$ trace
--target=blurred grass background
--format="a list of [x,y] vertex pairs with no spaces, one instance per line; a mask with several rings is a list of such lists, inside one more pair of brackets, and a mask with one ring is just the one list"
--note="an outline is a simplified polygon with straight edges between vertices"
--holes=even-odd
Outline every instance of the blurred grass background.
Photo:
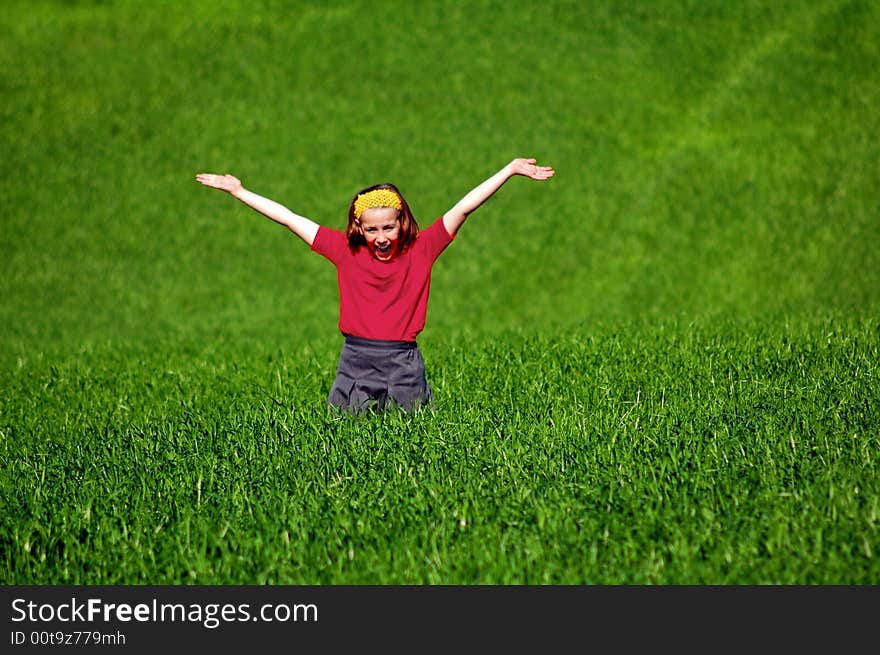
[[402,188],[423,227],[514,156],[533,156],[557,169],[557,177],[543,186],[515,178],[471,219],[437,265],[425,339],[468,331],[493,336],[515,329],[544,330],[636,319],[770,316],[831,311],[875,313],[880,292],[878,257],[878,7],[874,2],[826,2],[490,3],[308,2],[7,2],[0,16],[3,102],[0,285],[3,350],[76,349],[88,343],[175,339],[214,340],[250,338],[282,345],[334,336],[337,313],[334,270],[286,232],[226,196],[201,187],[193,179],[197,171],[233,172],[250,187],[327,226],[342,227],[352,194],[373,182],[392,181]]

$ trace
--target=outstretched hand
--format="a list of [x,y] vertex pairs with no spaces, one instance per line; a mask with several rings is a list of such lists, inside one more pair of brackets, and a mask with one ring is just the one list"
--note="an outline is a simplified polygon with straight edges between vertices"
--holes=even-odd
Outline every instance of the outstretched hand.
[[206,186],[223,190],[232,193],[242,189],[242,184],[239,179],[229,174],[221,175],[203,173],[196,176],[197,181]]
[[514,174],[521,175],[537,180],[546,180],[553,176],[555,172],[552,167],[536,165],[536,159],[532,158],[517,158],[512,161],[510,165]]

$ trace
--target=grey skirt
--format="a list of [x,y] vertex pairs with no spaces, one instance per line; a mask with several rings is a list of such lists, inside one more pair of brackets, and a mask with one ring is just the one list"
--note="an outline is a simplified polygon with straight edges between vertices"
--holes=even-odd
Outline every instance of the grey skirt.
[[431,402],[434,397],[427,382],[423,357],[415,342],[375,340],[345,335],[345,341],[340,355],[337,374],[329,393],[328,400],[330,405],[355,413],[366,410],[399,408],[405,411],[414,410]]

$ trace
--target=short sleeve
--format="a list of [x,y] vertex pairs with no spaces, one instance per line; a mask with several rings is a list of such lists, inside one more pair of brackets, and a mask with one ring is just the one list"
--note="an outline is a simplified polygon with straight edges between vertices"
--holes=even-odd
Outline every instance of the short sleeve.
[[444,224],[441,216],[427,228],[419,232],[418,237],[419,242],[430,262],[433,262],[438,257],[453,240],[454,236],[449,234]]
[[343,232],[325,227],[320,225],[318,230],[311,246],[313,251],[323,256],[335,264],[339,262],[347,247],[347,240]]

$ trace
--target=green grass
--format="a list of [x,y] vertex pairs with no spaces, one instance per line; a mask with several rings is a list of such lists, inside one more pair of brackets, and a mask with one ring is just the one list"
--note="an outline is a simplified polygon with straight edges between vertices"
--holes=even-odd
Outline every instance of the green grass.
[[[0,201],[0,581],[9,584],[493,583],[656,584],[875,584],[880,583],[877,462],[880,443],[880,227],[878,130],[880,9],[868,1],[782,2],[474,2],[229,2],[7,2],[0,14],[0,173],[5,182]],[[196,172],[233,172],[249,186],[328,226],[341,227],[353,192],[383,180],[400,186],[423,227],[514,156],[534,156],[558,171],[547,184],[514,179],[471,218],[435,267],[427,328],[420,339],[438,406],[415,416],[338,417],[324,406],[340,347],[334,270],[288,233],[224,195],[197,185]]]
[[878,483],[880,323],[825,320],[768,334],[759,326],[727,326],[719,330],[677,324],[585,337],[577,332],[551,338],[518,336],[495,346],[467,341],[429,352],[439,407],[416,416],[392,415],[352,419],[321,411],[332,350],[272,351],[255,346],[234,349],[220,360],[216,352],[144,351],[136,363],[102,352],[84,353],[63,362],[24,362],[3,384],[18,401],[2,456],[10,492],[4,509],[3,568],[11,580],[59,583],[446,583],[863,583],[877,580]]

